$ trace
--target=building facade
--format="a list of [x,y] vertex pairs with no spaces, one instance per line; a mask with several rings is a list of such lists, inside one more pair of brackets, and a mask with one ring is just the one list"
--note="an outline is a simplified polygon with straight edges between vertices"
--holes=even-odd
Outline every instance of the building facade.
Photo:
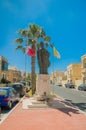
[[2,78],[3,79],[6,79],[7,77],[8,65],[8,61],[5,57],[1,56],[0,57],[0,82]]
[[1,56],[0,57],[0,83],[2,79],[4,79],[11,82],[17,82],[21,80],[22,80],[22,76],[21,71],[18,70],[17,67],[13,66],[9,66],[8,68],[8,61],[5,57]]
[[55,71],[57,72],[53,72],[50,76],[50,82],[51,80],[54,84],[62,82],[62,80],[64,76],[64,71]]
[[21,71],[15,70],[8,70],[7,75],[7,80],[11,82],[17,82],[21,81],[22,77],[21,75]]
[[67,78],[68,82],[73,82],[74,84],[76,80],[81,80],[81,63],[79,64],[70,64],[67,68]]
[[85,83],[86,85],[86,54],[81,57],[81,62],[82,74],[82,83]]

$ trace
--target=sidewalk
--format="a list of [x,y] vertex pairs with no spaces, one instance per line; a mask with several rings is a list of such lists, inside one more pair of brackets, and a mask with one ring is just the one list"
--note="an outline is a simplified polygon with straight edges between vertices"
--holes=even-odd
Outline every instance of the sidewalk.
[[[20,102],[18,105],[11,113],[0,125],[0,130],[86,130],[86,115],[85,115],[71,105],[67,102],[62,99],[61,99],[57,97],[54,101],[55,107],[54,106],[52,107],[40,109],[41,108],[31,109],[23,109],[23,102]],[[26,99],[22,99],[25,100],[30,99],[28,98]]]

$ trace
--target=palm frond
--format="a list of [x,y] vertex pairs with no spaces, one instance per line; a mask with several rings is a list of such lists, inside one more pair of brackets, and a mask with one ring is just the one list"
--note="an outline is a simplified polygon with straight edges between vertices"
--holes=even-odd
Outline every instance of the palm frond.
[[26,52],[26,48],[22,48],[22,52],[25,53]]
[[23,43],[23,39],[22,38],[18,38],[13,42],[22,44]]
[[25,37],[28,35],[28,31],[24,29],[20,30],[16,33],[20,34]]
[[19,30],[15,32],[18,34],[21,34],[22,29]]
[[37,47],[36,45],[37,49],[38,49],[42,46],[38,43],[37,42]]
[[31,38],[32,36],[32,34],[30,30],[28,30],[27,34],[28,35],[26,36]]
[[32,39],[28,39],[27,44],[28,45],[32,44],[33,40],[32,42]]
[[46,47],[50,46],[49,45],[49,43],[45,43]]
[[32,24],[30,26],[30,30],[33,35],[36,33],[37,29],[36,25]]
[[21,45],[20,45],[16,47],[15,50],[19,50],[20,49],[21,51],[22,47]]
[[32,24],[29,26],[30,32],[31,32],[33,36],[38,37],[41,32],[40,31],[40,27],[37,26],[39,25]]
[[50,37],[49,36],[45,36],[44,39],[46,41],[50,41]]
[[24,37],[27,37],[28,31],[26,30],[22,30],[21,33]]
[[53,48],[54,46],[54,45],[50,43],[50,47]]
[[41,28],[41,37],[44,37],[46,35],[44,30],[45,29]]

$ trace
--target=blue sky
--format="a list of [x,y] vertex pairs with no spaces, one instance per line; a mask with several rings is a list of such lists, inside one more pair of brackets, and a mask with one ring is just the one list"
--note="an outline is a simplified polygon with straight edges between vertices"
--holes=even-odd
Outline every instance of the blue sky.
[[[14,43],[14,41],[18,36],[16,32],[16,31],[20,29],[27,28],[30,23],[34,23],[39,25],[39,26],[43,27],[46,32],[46,34],[50,36],[51,37],[51,41],[55,46],[60,53],[61,55],[61,59],[56,59],[58,58],[54,57],[54,70],[66,70],[66,68],[69,64],[74,63],[80,63],[81,61],[81,56],[85,54],[86,54],[86,0],[0,0],[0,55],[5,57],[8,59],[10,67],[11,66],[17,66],[19,70],[25,70],[25,57],[20,50],[15,52],[14,48],[16,47]],[[53,60],[52,49],[48,48],[51,54],[50,57],[51,66],[49,68],[49,72],[52,72],[53,68]],[[27,62],[27,71],[31,73],[31,57],[27,57],[28,61]],[[38,71],[38,66],[36,63],[36,71]]]

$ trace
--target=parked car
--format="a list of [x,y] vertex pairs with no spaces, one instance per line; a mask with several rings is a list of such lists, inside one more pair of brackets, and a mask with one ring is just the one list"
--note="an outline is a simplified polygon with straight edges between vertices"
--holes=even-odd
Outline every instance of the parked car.
[[32,87],[30,86],[30,82],[24,81],[20,81],[20,83],[21,83],[25,86],[26,90],[27,93],[30,89]]
[[78,90],[86,91],[86,84],[80,84],[82,85],[78,86]]
[[66,86],[64,87],[69,88],[75,88],[75,85],[72,83],[68,83],[64,85]]
[[6,108],[11,109],[14,102],[16,102],[20,100],[19,95],[20,94],[17,94],[15,90],[13,88],[9,87],[0,87],[0,107],[8,107]]
[[62,87],[62,83],[57,83],[56,86],[61,87]]
[[18,94],[19,92],[20,97],[23,97],[24,96],[26,92],[26,88],[25,88],[24,84],[20,83],[13,83],[12,82],[11,87],[15,89]]

